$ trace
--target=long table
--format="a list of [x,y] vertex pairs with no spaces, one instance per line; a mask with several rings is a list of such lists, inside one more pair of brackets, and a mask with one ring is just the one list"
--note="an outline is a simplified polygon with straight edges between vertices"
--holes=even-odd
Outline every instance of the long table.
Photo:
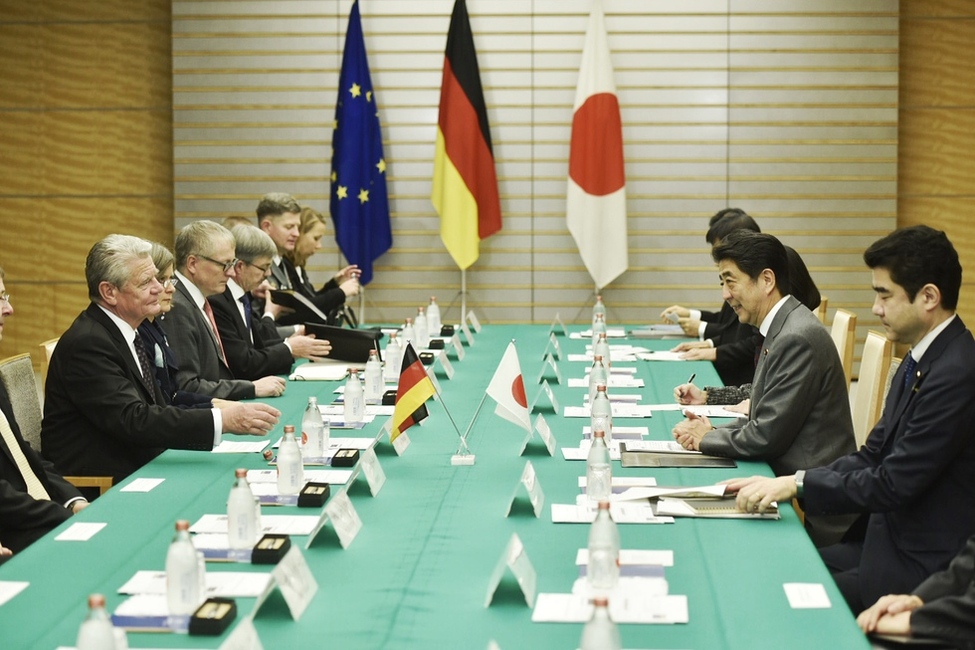
[[[472,430],[469,442],[477,460],[473,467],[449,464],[458,442],[442,402],[429,401],[429,420],[408,431],[413,444],[399,457],[386,442],[376,448],[388,481],[375,498],[360,478],[348,492],[365,526],[348,549],[342,549],[333,530],[325,529],[304,554],[321,588],[299,622],[291,620],[281,595],[272,596],[255,615],[254,624],[265,648],[327,647],[346,648],[485,648],[491,639],[503,648],[576,648],[582,625],[531,623],[531,611],[516,591],[503,587],[490,607],[484,608],[489,578],[513,532],[518,534],[538,576],[538,592],[568,592],[577,576],[576,551],[586,546],[588,526],[552,523],[548,505],[539,519],[523,509],[504,517],[527,459],[532,461],[548,503],[572,503],[579,492],[577,477],[585,474],[585,464],[550,456],[537,441],[519,456],[524,431],[493,413],[494,403],[487,400]],[[625,648],[783,649],[870,648],[791,508],[782,503],[780,521],[704,520],[682,519],[671,525],[620,525],[622,548],[674,550],[674,566],[665,570],[671,593],[688,595],[690,624],[620,626]],[[117,486],[70,521],[0,567],[0,580],[30,580],[30,586],[0,609],[0,645],[4,648],[49,648],[73,644],[89,592],[105,592],[111,610],[124,598],[115,592],[138,569],[162,570],[175,519],[223,512],[235,467],[267,468],[260,454],[227,455],[169,450],[120,485],[140,477],[166,479],[149,493],[124,493]],[[469,423],[509,340],[516,339],[528,396],[532,399],[549,334],[547,326],[485,326],[450,380],[440,375],[446,408],[462,431]],[[698,386],[719,381],[707,362],[636,362],[637,376],[646,380],[643,403],[670,403],[673,387],[695,371]],[[653,475],[661,485],[693,485],[741,475],[771,474],[764,463],[740,462],[736,469],[622,469],[616,464],[615,475]],[[336,382],[289,382],[285,396],[272,401],[284,414],[270,438],[278,439],[286,422],[298,425],[309,394],[327,404]],[[827,609],[791,609],[782,586],[788,582],[823,584],[833,606]],[[130,647],[214,648],[225,638],[129,634]],[[584,421],[541,410],[561,446],[577,446]],[[567,378],[584,376],[585,363],[558,361],[566,383],[552,385],[561,406],[580,404],[584,390],[567,388]],[[108,523],[88,542],[54,542],[57,533],[76,521]],[[667,439],[680,414],[660,411],[648,420],[617,420],[616,424],[648,424],[653,439]],[[208,564],[207,571],[269,571],[268,567]],[[585,341],[560,337],[563,352],[582,352]],[[252,614],[254,599],[238,599],[242,617]],[[379,419],[359,435],[377,435]],[[642,342],[663,350],[670,342]]]

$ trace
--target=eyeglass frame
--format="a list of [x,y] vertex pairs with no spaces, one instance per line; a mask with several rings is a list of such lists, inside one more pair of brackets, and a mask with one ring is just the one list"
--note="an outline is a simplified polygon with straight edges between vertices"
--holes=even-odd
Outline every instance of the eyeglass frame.
[[8,305],[12,304],[11,303],[11,294],[7,292],[3,292],[0,296],[0,303],[5,303]]
[[222,267],[225,274],[232,270],[239,260],[236,256],[234,259],[229,262],[222,262],[206,256],[198,254],[194,256]]

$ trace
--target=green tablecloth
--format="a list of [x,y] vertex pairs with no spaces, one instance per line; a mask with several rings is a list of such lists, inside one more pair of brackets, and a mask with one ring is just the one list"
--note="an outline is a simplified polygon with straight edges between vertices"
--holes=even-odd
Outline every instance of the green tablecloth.
[[[581,624],[532,624],[531,611],[519,596],[503,590],[490,608],[483,607],[489,578],[511,534],[517,532],[537,573],[539,592],[568,592],[578,573],[574,563],[577,550],[586,545],[588,526],[552,523],[548,506],[539,519],[525,512],[504,516],[527,459],[532,460],[548,503],[573,503],[585,464],[549,456],[537,441],[523,457],[518,455],[524,432],[493,414],[494,402],[487,400],[469,439],[477,460],[473,467],[450,466],[458,441],[440,402],[429,402],[430,419],[409,431],[413,443],[402,458],[386,443],[377,449],[388,480],[379,496],[372,498],[362,478],[349,491],[364,526],[350,548],[343,551],[333,530],[326,529],[305,554],[321,588],[299,622],[291,621],[281,597],[273,596],[256,616],[255,625],[266,648],[485,648],[492,638],[503,648],[576,648]],[[679,520],[673,525],[621,525],[623,548],[673,549],[676,563],[665,571],[671,593],[689,596],[689,625],[622,625],[624,648],[869,648],[790,507],[784,507],[781,521]],[[167,479],[150,493],[123,493],[116,487],[71,521],[107,522],[108,526],[87,542],[55,542],[57,530],[0,568],[0,580],[29,580],[30,587],[0,609],[0,645],[4,648],[48,648],[73,644],[89,592],[104,592],[112,609],[123,599],[115,590],[138,569],[162,569],[174,519],[223,512],[235,467],[266,468],[260,455],[226,455],[168,451],[133,476]],[[449,411],[462,430],[469,423],[509,339],[516,338],[529,400],[534,396],[549,331],[541,326],[488,326],[477,337],[453,380],[439,376]],[[710,363],[635,363],[645,381],[644,403],[671,402],[673,387],[696,371],[699,385],[718,382]],[[732,476],[770,472],[765,464],[741,462],[736,470],[616,470],[619,475],[653,475],[660,484],[701,484]],[[284,414],[271,438],[277,440],[285,423],[299,424],[308,394],[327,404],[335,382],[290,382],[285,397],[272,401]],[[828,609],[792,610],[781,586],[788,582],[823,583],[834,607]],[[217,647],[222,638],[129,634],[130,647]],[[561,446],[577,446],[584,421],[542,410]],[[568,377],[584,377],[585,363],[558,362],[566,383],[553,386],[561,406],[579,404],[585,390],[567,388]],[[653,439],[667,439],[680,414],[660,411],[649,420],[616,422],[648,425]],[[582,352],[585,341],[560,338],[564,352]],[[208,564],[208,571],[270,569]],[[254,600],[238,600],[243,616],[252,612]],[[378,420],[359,435],[376,435]],[[667,343],[645,343],[660,349]]]

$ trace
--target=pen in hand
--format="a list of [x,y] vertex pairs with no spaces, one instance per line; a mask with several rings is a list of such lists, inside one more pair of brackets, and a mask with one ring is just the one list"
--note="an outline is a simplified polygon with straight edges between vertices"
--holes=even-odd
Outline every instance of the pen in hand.
[[[687,381],[686,384],[692,384],[696,376],[696,373],[692,373],[692,374]],[[685,390],[681,390],[680,393],[680,397],[682,401],[684,400],[687,394]]]

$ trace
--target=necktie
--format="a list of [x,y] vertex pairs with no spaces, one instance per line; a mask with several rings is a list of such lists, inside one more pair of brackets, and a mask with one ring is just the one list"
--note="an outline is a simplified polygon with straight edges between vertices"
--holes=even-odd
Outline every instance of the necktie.
[[903,362],[905,370],[904,377],[904,390],[908,390],[915,378],[915,371],[917,363],[909,351]]
[[149,357],[141,336],[137,332],[133,342],[141,370],[142,382],[150,396],[150,402],[155,403],[155,377]]
[[280,289],[292,289],[290,277],[284,264],[284,260],[282,259],[278,266],[280,271],[281,275],[284,279],[280,284]]
[[203,308],[207,317],[219,348],[221,358],[226,364],[226,357],[223,345],[216,324],[213,312],[209,303],[205,298]]
[[243,306],[244,320],[246,328],[250,336],[252,342],[253,342],[252,321],[252,313],[250,296],[246,293],[239,298],[239,300]]
[[0,434],[7,446],[12,458],[23,476],[29,495],[37,500],[50,500],[50,497],[40,480],[31,467],[19,443],[14,434],[5,414],[0,409]]
[[754,365],[757,367],[762,351],[765,339],[765,336],[760,334],[758,340],[754,356]]

